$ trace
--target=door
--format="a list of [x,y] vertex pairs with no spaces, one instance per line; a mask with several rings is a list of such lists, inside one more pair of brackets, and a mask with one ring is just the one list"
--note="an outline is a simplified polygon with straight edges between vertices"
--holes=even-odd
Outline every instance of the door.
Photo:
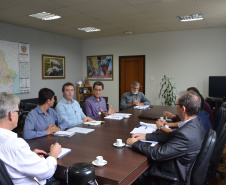
[[130,91],[131,89],[131,83],[134,81],[138,81],[140,84],[140,89],[139,91],[144,93],[145,95],[145,56],[141,55],[143,56],[125,56],[119,57],[119,103],[120,105],[121,98],[124,93]]

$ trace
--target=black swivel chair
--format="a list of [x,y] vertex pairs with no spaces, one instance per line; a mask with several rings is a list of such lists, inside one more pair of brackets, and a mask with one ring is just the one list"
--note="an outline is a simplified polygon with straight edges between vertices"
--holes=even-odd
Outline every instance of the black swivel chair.
[[226,121],[226,109],[222,107],[220,107],[217,112],[216,117],[215,115],[214,122],[215,127],[214,131],[215,130],[217,134],[217,137],[220,133]]
[[208,178],[210,179],[214,179],[216,177],[216,173],[219,173],[221,178],[223,178],[225,177],[224,173],[218,170],[217,169],[218,163],[219,163],[221,159],[221,155],[224,149],[226,141],[226,123],[225,123],[223,128],[219,135],[218,135],[215,147],[210,160],[210,165],[208,171]]
[[[9,176],[9,175],[3,162],[0,160],[0,185],[13,185],[13,183],[10,177]],[[60,185],[60,182],[56,181],[51,181],[46,184],[47,185]]]
[[223,102],[221,105],[221,107],[225,108],[226,110],[226,102]]
[[[206,135],[202,145],[202,147],[199,154],[198,155],[191,174],[190,184],[195,185],[203,185],[206,179],[206,175],[208,170],[209,162],[213,152],[216,141],[216,133],[214,130],[210,129]],[[164,173],[157,171],[152,173],[151,172],[150,176],[156,176],[156,177],[164,179],[168,181],[178,181],[177,177],[176,177],[171,174]]]

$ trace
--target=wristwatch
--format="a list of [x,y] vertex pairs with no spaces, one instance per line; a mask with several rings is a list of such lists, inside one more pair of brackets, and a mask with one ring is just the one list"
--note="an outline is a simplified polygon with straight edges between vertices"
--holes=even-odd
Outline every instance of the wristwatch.
[[161,130],[164,126],[161,126],[157,129]]

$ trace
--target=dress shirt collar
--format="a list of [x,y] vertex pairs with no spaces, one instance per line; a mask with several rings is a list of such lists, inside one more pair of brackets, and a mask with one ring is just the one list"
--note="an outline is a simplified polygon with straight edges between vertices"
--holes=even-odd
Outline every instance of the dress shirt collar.
[[7,129],[1,128],[0,129],[0,135],[4,135],[11,138],[17,138],[17,136],[18,138],[17,133],[15,133]]
[[[44,114],[45,116],[45,114],[39,105],[38,104],[37,109],[38,113],[40,114]],[[49,109],[47,109],[47,114],[49,114]]]
[[[178,125],[179,128],[185,125],[189,121],[195,118],[192,118],[185,121],[183,122],[181,122]],[[196,117],[195,117],[196,118]]]
[[[70,103],[68,103],[68,101],[63,97],[62,99],[63,103],[68,104],[70,104]],[[71,103],[72,104],[73,104],[75,100],[73,99],[71,99]]]
[[99,101],[93,94],[93,100],[94,98],[97,102],[101,101],[101,98],[103,97],[100,97]]
[[133,94],[130,90],[130,96],[137,95],[139,94],[139,90],[137,94]]

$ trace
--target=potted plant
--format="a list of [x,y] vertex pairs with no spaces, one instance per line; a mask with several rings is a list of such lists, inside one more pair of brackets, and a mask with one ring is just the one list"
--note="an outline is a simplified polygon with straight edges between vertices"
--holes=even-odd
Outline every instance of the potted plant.
[[160,87],[159,98],[161,99],[161,103],[164,105],[172,106],[175,105],[176,99],[176,91],[175,93],[176,89],[175,84],[173,85],[171,82],[171,80],[174,78],[170,78],[165,75],[164,76],[161,81],[160,83],[161,89]]

